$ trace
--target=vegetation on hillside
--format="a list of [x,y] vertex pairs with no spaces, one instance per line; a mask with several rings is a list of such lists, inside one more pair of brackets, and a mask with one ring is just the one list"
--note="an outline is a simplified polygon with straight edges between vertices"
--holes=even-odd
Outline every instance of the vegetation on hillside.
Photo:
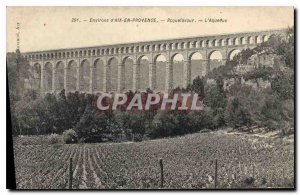
[[[205,106],[204,110],[181,112],[174,110],[163,111],[155,108],[148,111],[134,112],[128,112],[123,109],[114,112],[110,111],[100,112],[95,107],[96,95],[82,94],[77,92],[65,94],[64,90],[57,95],[49,94],[40,99],[36,90],[25,90],[23,84],[25,78],[30,78],[30,70],[28,63],[19,52],[7,54],[7,64],[12,115],[13,135],[36,135],[56,133],[60,134],[69,129],[74,129],[78,135],[78,141],[87,142],[131,140],[139,141],[146,139],[174,136],[197,132],[206,129],[214,130],[223,127],[231,127],[235,128],[255,126],[261,126],[266,127],[270,130],[280,129],[284,133],[289,133],[294,126],[294,40],[293,29],[289,29],[285,36],[277,35],[273,36],[267,41],[261,44],[252,50],[248,49],[244,50],[223,66],[216,69],[203,78],[197,77],[190,86],[184,89],[176,88],[171,94],[177,92],[195,92],[200,94],[199,100],[203,100]],[[262,67],[244,75],[246,80],[262,78],[271,82],[271,87],[255,89],[237,82],[226,92],[223,87],[224,79],[233,77],[232,68],[238,64],[246,63],[248,58],[255,53],[263,51],[274,54],[280,57],[285,64],[279,65],[284,68],[266,68]],[[212,85],[207,83],[208,78],[216,79],[216,84]],[[127,93],[134,95],[133,91]],[[144,95],[152,91],[148,90]]]

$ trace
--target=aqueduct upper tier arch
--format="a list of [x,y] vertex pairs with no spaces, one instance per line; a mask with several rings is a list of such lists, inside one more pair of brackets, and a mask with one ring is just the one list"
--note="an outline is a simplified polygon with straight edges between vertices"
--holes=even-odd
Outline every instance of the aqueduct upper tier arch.
[[[248,48],[253,48],[257,45],[268,40],[269,37],[276,34],[283,34],[287,29],[280,29],[255,32],[248,32],[183,38],[120,44],[106,45],[91,47],[62,49],[54,50],[30,52],[24,53],[25,57],[33,68],[37,66],[38,70],[34,70],[36,75],[36,87],[40,89],[42,94],[47,93],[53,93],[63,88],[67,92],[76,90],[81,92],[92,93],[116,91],[120,92],[128,90],[145,90],[149,88],[153,90],[168,91],[179,86],[187,86],[195,76],[204,76],[212,69],[225,64],[226,60],[232,58],[232,53]],[[178,54],[183,55],[182,61],[173,60],[173,57]],[[195,53],[199,56],[196,60],[192,58]],[[217,56],[214,60],[211,56]],[[130,63],[126,61],[130,58]],[[145,89],[141,89],[142,85]]]

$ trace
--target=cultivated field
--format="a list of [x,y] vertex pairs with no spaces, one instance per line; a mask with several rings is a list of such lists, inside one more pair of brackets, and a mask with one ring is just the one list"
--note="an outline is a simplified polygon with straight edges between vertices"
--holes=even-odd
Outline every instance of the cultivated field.
[[[49,145],[45,144],[37,145],[22,145],[19,138],[15,140],[15,155],[17,188],[24,189],[68,189],[69,157],[73,157],[73,189],[111,189],[160,188],[160,172],[159,159],[163,158],[164,180],[164,188],[215,188],[215,159],[217,159],[217,188],[245,188],[294,187],[294,143],[272,138],[258,137],[251,135],[237,135],[222,133],[198,133],[182,137],[130,143],[75,144],[71,145],[59,144]],[[254,183],[252,178],[254,170]]]

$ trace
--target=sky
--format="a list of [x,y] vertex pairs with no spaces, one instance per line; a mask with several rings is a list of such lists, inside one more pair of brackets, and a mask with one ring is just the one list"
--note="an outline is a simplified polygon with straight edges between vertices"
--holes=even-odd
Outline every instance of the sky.
[[[210,35],[274,29],[286,28],[294,25],[294,11],[293,7],[7,7],[7,52],[15,51],[17,46],[17,33],[19,33],[19,42],[21,52],[37,51],[46,50],[68,48],[84,47],[111,44],[156,40],[195,36]],[[134,22],[89,22],[90,18],[97,19],[101,19],[128,18],[156,18],[157,22],[152,23]],[[173,23],[167,22],[168,18],[173,19],[194,19],[196,22],[188,23]],[[226,20],[227,22],[216,23],[206,22],[209,18]],[[82,22],[72,22],[72,18],[77,18]],[[20,30],[16,29],[18,22],[20,26]]]

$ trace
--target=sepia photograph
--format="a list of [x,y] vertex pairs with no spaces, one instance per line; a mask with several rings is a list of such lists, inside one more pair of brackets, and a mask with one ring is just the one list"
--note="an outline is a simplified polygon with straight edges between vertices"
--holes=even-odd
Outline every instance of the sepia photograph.
[[7,145],[12,150],[6,154],[12,156],[11,167],[7,173],[15,180],[9,189],[28,190],[221,190],[296,190],[295,141],[295,16],[295,7],[158,7],[82,7],[57,7],[53,6],[35,7],[7,6],[6,11],[6,61],[8,124],[6,129]]

